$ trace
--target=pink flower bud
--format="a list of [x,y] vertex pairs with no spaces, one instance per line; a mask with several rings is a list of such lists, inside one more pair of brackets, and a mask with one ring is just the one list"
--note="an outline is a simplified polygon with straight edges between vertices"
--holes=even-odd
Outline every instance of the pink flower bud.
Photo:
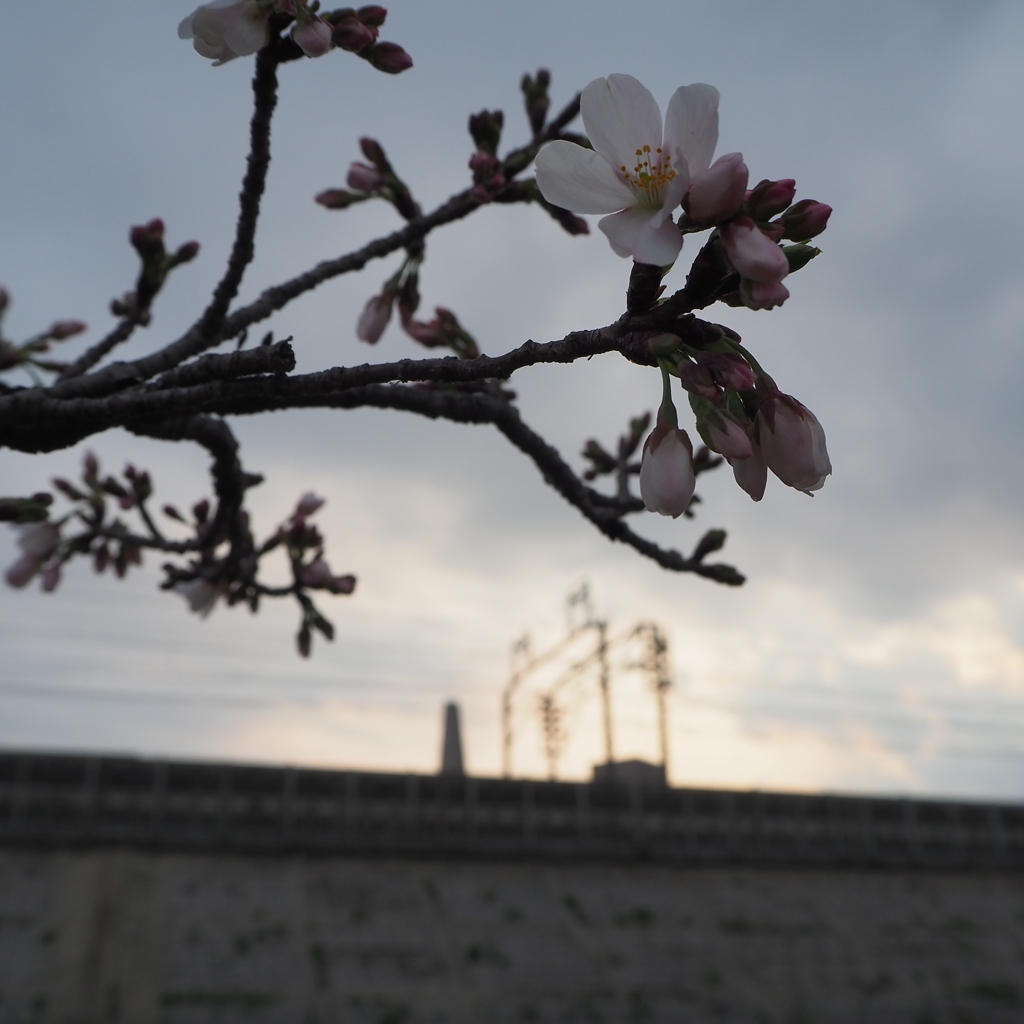
[[6,581],[11,587],[20,589],[27,585],[35,575],[39,568],[40,563],[33,555],[24,554],[8,568],[5,574]]
[[413,66],[413,60],[402,47],[396,44],[387,42],[382,42],[361,52],[361,56],[365,57],[376,69],[389,74],[397,74]]
[[359,8],[356,12],[356,16],[366,25],[373,27],[379,27],[384,24],[387,14],[387,9],[382,6],[376,5],[367,5]]
[[386,156],[380,143],[375,139],[368,137],[360,137],[359,142],[360,148],[364,156],[377,168],[386,171],[389,166]]
[[350,166],[347,176],[347,183],[350,188],[367,193],[375,193],[381,186],[383,182],[383,175],[374,167],[358,162],[353,162]]
[[58,547],[61,541],[60,531],[56,525],[48,520],[20,525],[17,528],[20,535],[17,543],[23,553],[41,562],[48,558]]
[[795,196],[796,184],[794,179],[784,179],[773,181],[767,179],[760,182],[747,196],[747,209],[752,217],[760,221],[765,221],[787,209]]
[[806,241],[817,236],[824,231],[832,211],[831,206],[812,200],[803,200],[790,208],[782,217],[785,238],[798,242]]
[[692,445],[685,431],[660,421],[645,442],[639,477],[640,492],[646,508],[650,511],[676,518],[688,508],[693,495],[695,480],[692,462]]
[[740,295],[745,306],[753,310],[771,309],[782,305],[790,295],[787,287],[780,281],[757,282],[745,278],[741,280]]
[[833,469],[827,453],[824,431],[813,413],[792,396],[777,394],[762,404],[758,414],[761,447],[768,467],[785,484],[808,493],[821,488]]
[[341,49],[351,52],[359,52],[372,44],[377,39],[377,31],[372,27],[368,26],[355,16],[349,15],[335,22],[332,27],[334,45]]
[[350,573],[342,576],[334,577],[332,589],[333,593],[341,595],[342,594],[347,595],[353,593],[355,589],[357,581],[356,577]]
[[56,341],[61,341],[87,330],[87,326],[84,322],[77,320],[66,320],[54,323],[49,330],[49,336]]
[[494,175],[501,167],[501,161],[494,155],[477,149],[471,157],[469,161],[469,168],[481,179]]
[[730,460],[743,460],[749,458],[752,453],[752,444],[744,428],[732,419],[722,414],[715,416],[709,416],[706,420],[698,421],[698,430],[702,438],[710,449],[724,456]]
[[736,354],[727,353],[705,352],[698,355],[698,364],[708,372],[715,383],[721,387],[737,391],[749,390],[754,387],[756,378],[753,370],[744,358]]
[[364,308],[357,323],[357,337],[366,343],[374,344],[379,341],[389,323],[396,295],[394,288],[388,283],[380,294],[371,297]]
[[332,43],[332,27],[320,19],[314,17],[307,21],[297,23],[293,28],[291,34],[293,40],[303,51],[307,57],[314,58],[324,55],[330,50]]
[[751,218],[742,215],[720,229],[726,255],[742,277],[757,281],[779,281],[789,273],[788,262],[782,250],[761,231]]
[[189,241],[181,245],[176,252],[174,258],[176,263],[179,264],[190,262],[197,256],[200,250],[200,244],[196,241]]
[[59,584],[61,573],[60,564],[51,566],[44,571],[42,575],[42,587],[43,591],[49,593],[55,591]]
[[351,575],[337,577],[333,575],[327,562],[321,558],[318,558],[301,572],[300,581],[307,586],[326,589],[335,594],[349,594],[354,591],[356,582],[355,577]]
[[760,447],[752,443],[750,456],[743,459],[732,459],[728,460],[733,469],[735,481],[755,502],[761,500],[765,490],[767,479],[767,467]]
[[702,175],[693,182],[683,200],[683,206],[692,221],[697,225],[711,226],[721,223],[738,213],[743,206],[748,178],[748,169],[740,152],[722,156]]
[[415,340],[426,347],[439,347],[447,344],[447,340],[442,329],[436,320],[429,322],[424,322],[409,318],[403,321],[403,329]]
[[317,194],[314,198],[317,203],[328,209],[344,209],[365,199],[365,195],[361,193],[355,193],[340,189],[327,189]]
[[688,359],[684,359],[679,362],[677,369],[681,385],[686,391],[716,402],[720,397],[720,390],[705,367],[696,365]]
[[324,505],[326,500],[317,495],[313,492],[306,492],[300,499],[296,507],[295,515],[306,517],[311,515]]
[[333,579],[333,575],[327,562],[320,557],[301,571],[300,578],[302,583],[308,586],[320,587],[328,585]]
[[139,225],[131,227],[130,236],[131,244],[137,248],[162,242],[165,231],[165,226],[161,218],[155,218],[144,225]]

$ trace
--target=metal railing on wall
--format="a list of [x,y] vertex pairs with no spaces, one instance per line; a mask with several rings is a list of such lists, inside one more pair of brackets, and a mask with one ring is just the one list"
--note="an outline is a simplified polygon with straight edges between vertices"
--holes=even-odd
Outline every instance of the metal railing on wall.
[[9,752],[0,754],[0,845],[59,849],[119,845],[156,850],[416,856],[646,860],[667,863],[1024,869],[1024,806],[868,797],[824,796],[506,779],[393,774]]

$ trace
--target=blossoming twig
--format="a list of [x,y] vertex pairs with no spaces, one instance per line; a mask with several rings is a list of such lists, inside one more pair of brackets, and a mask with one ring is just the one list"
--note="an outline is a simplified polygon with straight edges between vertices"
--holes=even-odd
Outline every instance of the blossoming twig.
[[[134,291],[111,304],[119,321],[105,337],[67,365],[42,358],[49,345],[85,329],[76,321],[63,321],[18,346],[0,336],[0,372],[21,366],[33,376],[32,388],[0,384],[0,444],[29,453],[60,449],[114,426],[144,437],[197,443],[209,452],[216,505],[198,501],[189,520],[170,505],[164,515],[192,532],[183,539],[160,527],[150,509],[150,477],[129,467],[123,478],[100,477],[97,461],[88,457],[81,487],[58,481],[73,510],[53,519],[49,494],[0,499],[0,519],[18,525],[21,556],[6,576],[19,587],[37,577],[52,591],[66,562],[83,554],[123,575],[149,549],[179,558],[166,564],[163,587],[181,594],[194,612],[206,616],[220,603],[258,608],[262,598],[291,597],[299,604],[298,650],[308,656],[315,632],[331,640],[335,631],[314,603],[312,591],[351,594],[356,577],[334,574],[324,557],[324,540],[310,520],[323,501],[310,493],[263,542],[256,541],[244,506],[246,492],[263,478],[245,471],[227,417],[291,408],[386,408],[464,423],[490,424],[535,464],[546,482],[603,534],[667,568],[738,586],[744,579],[730,564],[706,562],[725,542],[724,530],[708,530],[688,556],[645,540],[625,520],[645,507],[692,518],[694,477],[728,459],[739,485],[757,501],[770,471],[787,485],[812,493],[831,472],[822,426],[803,404],[781,392],[733,330],[694,315],[716,301],[768,310],[790,297],[783,281],[820,252],[807,243],[824,229],[831,209],[810,199],[795,203],[795,181],[763,181],[748,190],[748,170],[739,152],[712,161],[717,140],[718,91],[702,83],[678,89],[663,120],[654,98],[636,79],[616,74],[593,82],[548,121],[550,75],[543,69],[520,83],[531,140],[501,156],[504,113],[486,109],[470,116],[470,183],[426,215],[378,142],[361,139],[363,159],[348,170],[347,189],[328,189],[316,197],[329,210],[380,197],[392,204],[404,226],[262,291],[254,301],[231,310],[254,252],[255,234],[270,161],[270,134],[280,65],[344,49],[392,75],[412,65],[403,48],[377,39],[386,11],[376,6],[325,12],[305,0],[212,0],[183,21],[178,33],[218,64],[255,53],[249,148],[233,242],[226,267],[202,313],[182,336],[137,359],[101,365],[105,357],[151,319],[151,307],[171,269],[196,255],[197,242],[166,252],[160,220],[131,230],[142,264]],[[600,225],[617,253],[635,257],[622,317],[602,327],[488,356],[453,312],[439,306],[432,320],[416,320],[426,237],[492,203],[538,205],[571,235],[587,234],[583,213],[605,213]],[[612,353],[641,366],[659,367],[665,390],[658,422],[635,460],[650,417],[635,418],[612,455],[593,439],[583,451],[591,466],[581,476],[521,417],[506,383],[518,369]],[[405,359],[296,374],[291,339],[244,349],[250,329],[323,283],[401,250],[405,260],[365,306],[356,331],[363,342],[379,342],[396,305],[403,330],[419,344],[452,348],[457,357]],[[665,297],[664,279],[689,233],[711,231],[680,289]],[[672,393],[677,382],[687,394],[704,446],[696,451],[678,424]],[[292,582],[271,586],[258,578],[261,561],[276,551],[285,553]],[[106,510],[111,497],[138,516],[136,528]],[[615,493],[606,495],[587,482],[610,475]],[[581,111],[587,137],[566,130]],[[203,354],[235,338],[237,352]],[[536,158],[538,178],[520,177]],[[10,299],[0,288],[0,319]],[[643,500],[630,489],[638,475]]]

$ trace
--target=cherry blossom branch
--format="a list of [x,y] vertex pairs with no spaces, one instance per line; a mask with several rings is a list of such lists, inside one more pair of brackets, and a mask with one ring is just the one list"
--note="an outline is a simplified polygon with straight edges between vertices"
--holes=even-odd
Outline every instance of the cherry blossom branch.
[[291,371],[295,365],[295,354],[288,340],[270,344],[269,338],[258,348],[238,351],[224,355],[207,355],[167,372],[147,386],[155,389],[186,388],[210,381],[266,374],[283,374]]
[[36,390],[22,392],[0,399],[0,424],[6,447],[34,452],[58,449],[103,429],[187,413],[208,412],[229,413],[248,403],[252,410],[286,407],[288,397],[313,398],[371,383],[410,381],[470,382],[490,378],[508,378],[516,369],[538,363],[564,363],[617,348],[615,325],[602,330],[575,332],[558,341],[542,344],[530,341],[503,356],[460,360],[453,357],[418,360],[408,359],[386,364],[371,364],[350,368],[338,368],[290,378],[275,374],[231,380],[216,380],[188,387],[147,388],[137,387],[100,398],[57,399]]
[[151,305],[162,289],[169,273],[175,268],[194,259],[200,249],[197,241],[186,242],[170,254],[164,246],[164,223],[157,217],[144,225],[133,226],[129,234],[129,241],[140,257],[141,265],[134,290],[111,302],[112,312],[121,316],[121,321],[106,337],[88,350],[59,374],[58,380],[66,380],[82,375],[117,346],[130,338],[136,326],[149,324],[151,320]]
[[[202,351],[237,336],[250,326],[269,317],[295,299],[333,278],[360,270],[368,263],[421,241],[436,228],[464,218],[484,206],[469,188],[453,196],[431,213],[411,220],[401,229],[374,240],[353,252],[325,261],[287,281],[267,289],[254,301],[222,319],[215,333],[211,334],[204,325],[215,304],[210,305],[203,318],[179,339],[157,352],[128,363],[116,363],[84,379],[59,383],[48,390],[53,397],[66,398],[104,395],[129,384],[147,380],[176,366]],[[243,212],[250,209],[256,216],[269,159],[269,126],[276,95],[262,117],[258,103],[252,122],[253,147],[242,195]],[[561,136],[564,129],[579,113],[578,93],[548,126],[527,144],[512,151],[502,164],[506,177],[511,178],[529,165],[542,145]],[[266,145],[266,159],[261,165],[252,159],[258,143]],[[234,252],[241,251],[243,217],[241,212]],[[256,95],[260,71],[259,60],[253,85]],[[265,139],[257,139],[257,126],[265,129]],[[244,269],[244,263],[238,270],[238,282]],[[252,173],[261,167],[262,178]],[[273,48],[269,47],[260,52],[261,57]],[[274,76],[273,65],[267,75]],[[256,198],[246,197],[251,190]]]
[[238,457],[238,443],[230,429],[223,420],[208,416],[186,415],[161,421],[128,425],[128,429],[139,435],[170,441],[191,440],[205,447],[213,459],[211,473],[218,502],[216,513],[200,540],[202,546],[212,546],[223,538],[230,539],[234,548],[237,537],[234,525],[240,511],[246,489],[261,482],[263,477],[245,473]]
[[[699,548],[688,558],[673,550],[666,550],[634,533],[621,519],[623,513],[643,510],[643,504],[604,496],[584,484],[556,450],[523,421],[516,407],[497,391],[497,383],[489,387],[481,386],[470,391],[429,389],[424,387],[374,384],[351,388],[328,395],[279,398],[275,408],[338,408],[351,409],[369,406],[407,411],[433,418],[442,418],[461,423],[492,424],[511,442],[533,461],[549,484],[609,538],[626,544],[665,568],[678,572],[690,572],[730,585],[741,585],[745,578],[729,565],[703,563],[703,556],[715,548]],[[266,407],[250,408],[244,402],[233,405],[232,411],[238,413],[261,412]],[[720,535],[724,545],[724,531],[712,531]]]
[[[233,381],[218,379],[183,387],[134,387],[100,398],[61,398],[33,389],[0,398],[0,424],[8,447],[26,451],[43,451],[64,447],[100,430],[144,419],[160,419],[169,415],[200,412],[226,414],[246,406],[245,411],[285,407],[288,398],[309,399],[375,383],[422,381],[465,383],[493,378],[506,379],[523,367],[545,363],[565,363],[615,350],[637,364],[656,365],[656,359],[649,350],[648,339],[659,330],[672,329],[671,339],[701,349],[724,338],[737,339],[734,331],[678,311],[693,300],[679,301],[686,289],[658,307],[640,315],[624,314],[617,322],[597,330],[573,332],[561,339],[546,343],[528,342],[498,357],[409,359],[388,363],[336,368],[293,377],[278,374],[247,377]],[[180,379],[191,382],[214,372],[214,368],[244,367],[251,356],[239,352],[233,356],[213,356],[196,371],[182,366]],[[280,368],[291,358],[282,348]]]
[[[729,458],[738,485],[759,501],[770,469],[785,484],[810,493],[831,473],[821,426],[807,408],[777,388],[732,330],[693,315],[716,301],[762,310],[782,304],[790,294],[781,281],[819,253],[805,242],[823,231],[831,208],[807,199],[793,205],[795,182],[764,180],[750,190],[741,154],[730,154],[711,164],[719,94],[708,85],[685,86],[674,95],[665,130],[683,147],[646,145],[630,175],[634,140],[625,128],[655,101],[628,75],[596,80],[582,94],[586,123],[630,143],[619,162],[565,129],[581,110],[579,95],[547,124],[549,73],[522,79],[531,142],[498,157],[504,114],[483,109],[470,117],[472,184],[425,215],[374,139],[360,140],[368,164],[352,164],[345,189],[329,189],[316,199],[334,210],[376,197],[389,201],[406,223],[399,229],[264,290],[252,303],[230,310],[255,251],[255,233],[269,166],[271,122],[277,101],[277,65],[337,48],[352,50],[381,70],[397,72],[412,62],[400,47],[375,41],[384,10],[375,6],[317,14],[317,6],[266,3],[203,5],[184,23],[202,54],[226,60],[256,52],[249,150],[231,253],[205,310],[182,336],[144,357],[92,369],[150,319],[149,308],[171,268],[195,256],[197,242],[167,254],[160,220],[132,229],[131,240],[143,261],[135,291],[111,305],[120,323],[69,366],[39,358],[49,345],[85,328],[76,321],[61,322],[19,346],[0,337],[0,370],[22,367],[38,386],[18,389],[0,386],[0,442],[25,452],[53,451],[115,426],[145,437],[198,443],[211,454],[216,509],[205,499],[193,507],[194,537],[178,541],[165,536],[146,506],[152,491],[148,474],[125,469],[127,484],[99,474],[96,458],[87,456],[83,492],[64,481],[54,482],[76,505],[66,516],[50,519],[50,495],[0,500],[0,518],[18,525],[22,555],[6,574],[13,587],[39,576],[46,591],[56,587],[62,564],[79,554],[93,557],[98,572],[112,563],[120,576],[149,549],[187,557],[186,564],[166,564],[163,588],[178,591],[203,615],[219,601],[258,608],[261,597],[293,597],[300,608],[299,652],[308,656],[314,631],[332,640],[333,627],[318,610],[309,592],[352,593],[354,576],[334,576],[323,557],[324,539],[308,520],[323,501],[310,493],[261,545],[252,537],[244,493],[263,479],[242,469],[237,442],[224,417],[291,408],[387,408],[468,424],[490,424],[534,463],[546,482],[603,534],[673,572],[689,572],[730,586],[744,582],[733,566],[705,561],[725,544],[725,531],[708,530],[689,555],[657,545],[633,531],[624,518],[645,508],[676,517],[693,515],[695,477]],[[415,320],[427,236],[491,203],[537,203],[572,235],[589,230],[575,211],[591,212],[605,204],[613,215],[600,222],[617,253],[635,257],[623,315],[607,326],[485,357],[451,311],[439,308],[431,322]],[[524,421],[503,383],[524,366],[572,361],[614,351],[635,364],[659,368],[664,391],[655,426],[637,457],[650,417],[634,418],[613,455],[592,439],[582,453],[592,464],[581,478],[554,447]],[[356,330],[361,341],[377,341],[397,307],[404,331],[426,348],[448,347],[456,356],[337,367],[290,377],[296,362],[290,339],[242,350],[248,330],[321,284],[403,249],[406,255],[399,269],[367,303]],[[694,260],[683,288],[664,299],[662,281],[688,233],[710,229],[712,235]],[[270,587],[257,579],[261,558],[279,548],[288,558],[292,583]],[[677,422],[673,377],[682,385],[705,446],[697,450]],[[145,533],[106,516],[110,496],[139,513]],[[616,494],[605,495],[584,481],[610,475]],[[691,173],[684,179],[671,164],[687,146]],[[237,336],[238,352],[202,355]],[[59,374],[56,384],[44,388],[38,371]],[[537,179],[516,179],[537,158]],[[73,537],[60,533],[74,521],[85,528]],[[594,177],[595,161],[608,163],[607,175]],[[186,524],[171,505],[163,513]],[[642,500],[631,493],[637,476]]]
[[247,160],[247,168],[239,198],[239,212],[234,243],[224,275],[216,287],[211,301],[193,330],[196,336],[190,356],[207,347],[218,334],[230,305],[236,294],[246,268],[255,255],[254,238],[270,160],[270,132],[273,113],[277,103],[277,77],[278,51],[275,39],[257,53],[252,85],[254,105],[250,126],[250,148]]
[[[624,314],[617,322],[595,331],[574,332],[559,341],[543,345],[530,341],[499,358],[482,356],[472,360],[441,359],[405,360],[356,368],[337,368],[294,380],[323,381],[325,387],[333,388],[396,380],[431,380],[464,381],[493,377],[507,378],[516,369],[542,362],[569,362],[618,347],[632,361],[654,366],[656,360],[646,350],[643,333],[669,329],[699,347],[726,334],[736,337],[732,331],[690,316],[690,311],[713,303],[717,294],[734,287],[733,274],[722,260],[714,239],[700,251],[684,287],[659,306],[640,314]],[[119,395],[109,396],[110,407],[85,405],[75,396],[100,395],[114,387],[141,381],[178,364],[177,346],[189,341],[196,329],[161,352],[130,363],[115,364],[100,373],[58,384],[42,393],[34,389],[0,397],[0,425],[14,420],[21,429],[44,417],[52,427],[59,420],[86,417],[101,429],[104,422],[114,423],[105,413],[119,403]],[[385,239],[370,244],[359,252],[325,264],[283,286],[285,293],[271,288],[253,303],[230,316],[224,324],[224,336],[237,334],[337,271],[342,259],[350,270],[365,264],[377,246],[388,242],[391,252],[406,245],[414,236],[408,233],[416,221]],[[22,447],[11,434],[10,446],[31,452],[63,446],[58,442],[37,447]],[[158,409],[138,408],[134,415],[159,414]],[[124,392],[129,406],[139,401],[135,392]],[[201,395],[191,397],[196,410],[202,408]],[[75,434],[71,444],[88,434]],[[187,398],[175,393],[174,400]]]
[[104,358],[115,348],[128,340],[145,317],[145,310],[134,310],[119,321],[117,325],[103,338],[70,364],[60,376],[61,381],[81,376]]
[[146,380],[219,343],[221,327],[247,267],[254,257],[254,238],[270,160],[270,127],[277,100],[277,78],[278,48],[269,44],[258,52],[252,85],[254,105],[250,126],[250,148],[239,198],[239,211],[233,245],[226,269],[201,317],[182,338],[156,353],[128,363],[116,363],[83,379],[82,374],[130,336],[137,324],[148,320],[148,307],[162,280],[144,302],[137,302],[123,320],[108,336],[82,356],[49,391],[57,397],[110,392],[128,383]]

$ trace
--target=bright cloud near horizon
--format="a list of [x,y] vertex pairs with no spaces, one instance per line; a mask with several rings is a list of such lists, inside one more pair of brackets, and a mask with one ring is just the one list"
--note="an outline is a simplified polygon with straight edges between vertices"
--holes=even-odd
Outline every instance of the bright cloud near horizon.
[[[825,426],[834,473],[812,500],[771,479],[763,502],[754,505],[722,469],[698,480],[703,503],[694,522],[645,515],[634,525],[660,543],[687,549],[710,526],[729,530],[724,556],[749,577],[739,590],[665,572],[600,536],[491,428],[429,423],[395,413],[307,411],[234,421],[247,465],[268,479],[251,494],[258,529],[269,530],[307,489],[328,497],[321,519],[333,568],[359,576],[356,595],[324,601],[339,634],[304,663],[293,654],[294,608],[218,609],[206,622],[189,615],[181,598],[157,591],[159,556],[123,584],[74,565],[56,595],[0,590],[0,745],[429,771],[438,765],[442,702],[462,702],[470,770],[500,772],[499,702],[512,642],[528,629],[539,647],[562,635],[564,595],[587,581],[598,611],[620,630],[644,619],[661,623],[672,642],[671,773],[676,784],[1024,798],[1024,473],[1020,472],[1024,414],[1017,393],[1024,365],[1024,212],[1017,198],[1024,168],[1024,10],[1009,1],[754,5],[736,0],[656,4],[632,36],[611,4],[526,3],[515,6],[397,1],[383,32],[413,54],[415,68],[392,78],[341,52],[284,67],[264,217],[242,297],[397,226],[384,203],[327,212],[312,201],[323,188],[341,186],[362,134],[378,137],[426,209],[468,184],[469,113],[503,108],[509,147],[527,137],[518,84],[523,72],[550,67],[555,107],[597,76],[635,75],[663,105],[680,85],[706,81],[721,90],[719,153],[742,151],[752,179],[795,177],[799,194],[835,207],[819,259],[786,282],[793,297],[771,313],[716,307],[707,315],[736,329],[782,387],[810,407]],[[127,227],[160,215],[174,244],[196,237],[204,249],[159,298],[153,323],[123,350],[131,357],[174,337],[193,317],[228,252],[246,143],[251,57],[214,69],[175,34],[186,7],[108,2],[83,19],[68,0],[49,6],[44,48],[32,7],[11,7],[0,42],[4,168],[0,180],[0,281],[12,294],[8,333],[21,338],[61,317],[87,320],[93,341],[109,324],[108,300],[130,288],[135,268]],[[572,239],[538,210],[494,207],[431,236],[421,282],[425,307],[450,306],[489,354],[613,321],[622,310],[629,269],[598,232]],[[513,377],[525,418],[573,460],[589,436],[611,444],[630,416],[658,406],[659,374],[608,355],[574,367],[534,367]],[[394,325],[372,352],[354,338],[359,309],[397,267],[396,255],[330,284],[276,316],[269,327],[294,340],[301,371],[421,353]],[[183,504],[208,492],[204,453],[112,432],[69,451],[34,457],[0,450],[0,494],[29,493],[75,471],[87,447],[113,470],[130,461],[153,471],[158,499]],[[623,674],[615,705],[620,755],[656,757],[652,702],[640,678]],[[560,771],[585,778],[602,747],[591,703],[576,713]],[[546,771],[538,738],[525,735],[515,765],[538,777]],[[667,285],[678,288],[698,242],[689,237]],[[0,564],[14,560],[14,531],[0,531]]]

